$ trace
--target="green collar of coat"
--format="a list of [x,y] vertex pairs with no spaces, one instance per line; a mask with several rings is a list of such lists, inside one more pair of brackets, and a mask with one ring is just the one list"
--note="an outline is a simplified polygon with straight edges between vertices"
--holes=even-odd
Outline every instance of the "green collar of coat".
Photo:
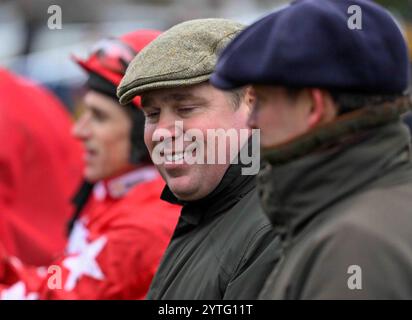
[[[328,207],[361,189],[399,166],[410,165],[410,137],[409,130],[399,121],[399,114],[400,108],[396,108],[391,111],[377,112],[375,121],[364,114],[366,116],[357,125],[342,127],[329,136],[329,140],[324,137],[312,136],[317,141],[302,143],[310,151],[304,156],[296,157],[289,161],[277,151],[271,154],[272,158],[265,158],[269,161],[261,170],[258,176],[258,189],[263,209],[277,230],[281,233],[290,235],[297,231],[315,215]],[[290,152],[291,149],[286,149],[289,156],[296,153]],[[386,114],[386,120],[381,119]],[[341,135],[336,134],[340,129]]]
[[366,107],[350,113],[346,113],[333,122],[317,128],[294,139],[273,147],[262,149],[262,158],[273,165],[287,163],[313,152],[327,148],[336,144],[339,144],[349,136],[375,128],[399,119],[400,115],[412,109],[412,104],[411,97],[405,96],[392,103],[388,103]]

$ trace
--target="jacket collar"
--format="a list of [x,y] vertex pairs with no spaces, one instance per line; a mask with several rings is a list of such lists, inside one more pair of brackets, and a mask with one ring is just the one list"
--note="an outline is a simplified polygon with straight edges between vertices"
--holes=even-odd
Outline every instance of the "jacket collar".
[[289,162],[317,151],[327,149],[334,145],[339,144],[348,137],[376,128],[380,127],[388,123],[397,121],[402,114],[412,109],[412,96],[407,95],[399,98],[392,102],[388,102],[377,105],[366,106],[352,112],[346,113],[338,117],[336,121],[320,126],[282,144],[263,149],[262,155],[265,160],[272,164],[276,165]]
[[[240,161],[238,156],[233,163],[229,166],[220,183],[212,192],[202,199],[194,201],[181,201],[173,194],[166,184],[161,196],[161,199],[174,204],[178,204],[183,206],[180,217],[187,223],[191,225],[197,225],[206,220],[212,217],[228,210],[235,205],[238,201],[256,187],[256,175],[242,175],[242,168],[249,167]],[[251,154],[252,146],[252,138],[250,138],[248,142],[243,148],[249,148],[249,154]]]
[[258,188],[264,210],[276,229],[288,237],[292,236],[317,213],[356,190],[365,186],[399,165],[410,163],[410,136],[407,128],[398,121],[378,128],[351,134],[341,143],[325,150],[314,152],[306,156],[284,164],[269,164],[258,174]]
[[125,195],[136,185],[143,182],[150,181],[154,179],[158,176],[157,170],[151,166],[143,167],[114,178],[98,182],[93,189],[93,194],[95,199],[99,201],[103,201],[107,198],[114,199],[120,199]]

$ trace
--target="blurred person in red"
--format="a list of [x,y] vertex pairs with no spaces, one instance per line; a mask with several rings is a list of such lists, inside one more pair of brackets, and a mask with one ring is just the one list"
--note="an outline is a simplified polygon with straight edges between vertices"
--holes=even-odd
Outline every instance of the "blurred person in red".
[[84,98],[85,110],[73,128],[73,135],[83,142],[85,148],[84,159],[85,163],[84,174],[85,182],[75,198],[77,209],[69,227],[70,234],[65,253],[47,268],[32,268],[24,266],[15,259],[3,254],[3,261],[0,265],[0,299],[144,299],[161,257],[171,237],[180,213],[180,207],[161,201],[160,196],[165,184],[153,165],[143,141],[144,116],[140,108],[140,98],[136,99],[125,108],[118,103],[116,96],[116,89],[129,63],[137,53],[161,32],[151,30],[141,30],[116,38],[104,39],[96,45],[87,59],[73,58],[88,73],[87,92]]
[[73,209],[70,203],[71,198],[81,180],[81,145],[70,134],[72,123],[69,114],[55,96],[45,89],[4,69],[0,69],[0,232],[0,242],[9,253],[20,258],[23,262],[38,265],[48,264],[64,249],[66,238],[65,225]]

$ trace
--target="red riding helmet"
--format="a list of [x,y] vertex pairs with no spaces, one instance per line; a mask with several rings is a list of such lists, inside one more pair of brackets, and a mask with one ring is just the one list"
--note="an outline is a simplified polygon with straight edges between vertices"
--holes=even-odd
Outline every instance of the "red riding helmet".
[[[155,30],[149,30],[140,30],[128,33],[118,38],[106,38],[98,42],[93,48],[87,59],[81,59],[75,56],[73,58],[85,71],[94,73],[104,78],[117,87],[124,75],[128,65],[138,52],[139,52],[148,44],[158,36],[162,32]],[[140,106],[140,97],[138,96],[132,101],[136,106]]]

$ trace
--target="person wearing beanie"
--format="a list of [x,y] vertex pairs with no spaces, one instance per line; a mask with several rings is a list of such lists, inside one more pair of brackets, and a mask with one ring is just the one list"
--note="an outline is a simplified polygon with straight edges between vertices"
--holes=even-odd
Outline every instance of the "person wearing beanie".
[[140,108],[140,98],[136,97],[125,107],[119,104],[116,97],[116,89],[129,63],[140,50],[161,33],[154,30],[138,30],[117,38],[107,38],[96,44],[87,59],[73,58],[88,73],[87,90],[84,100],[86,108],[73,128],[73,135],[84,143],[84,182],[74,200],[77,209],[69,224],[69,237],[65,251],[48,267],[36,269],[22,264],[15,259],[0,253],[0,298],[5,299],[144,299],[161,257],[170,239],[178,218],[180,207],[160,200],[160,195],[165,183],[153,165],[143,141],[144,116]]
[[[261,211],[255,187],[255,173],[245,174],[244,169],[249,165],[241,160],[242,150],[254,152],[253,144],[254,140],[246,123],[254,98],[248,89],[238,92],[225,93],[212,87],[208,82],[220,52],[243,27],[240,23],[224,19],[201,19],[183,22],[171,28],[158,37],[136,56],[129,66],[118,88],[118,94],[122,103],[127,103],[137,95],[141,95],[142,105],[146,118],[145,141],[153,160],[167,184],[162,194],[162,200],[183,205],[179,221],[149,291],[147,299],[256,299],[269,272],[280,258],[276,253],[279,242],[267,219]],[[207,134],[219,131],[236,133],[234,143],[221,145],[216,139],[208,139]],[[195,142],[188,144],[187,135],[195,131],[204,138],[196,138]],[[222,161],[216,161],[216,157],[204,158],[216,152]],[[163,159],[157,162],[157,150]],[[193,155],[199,159],[194,162],[189,160]],[[179,141],[185,134],[185,141],[180,145]],[[242,132],[246,132],[245,139],[241,140]],[[234,147],[241,146],[240,152]]]
[[258,185],[261,203],[274,228],[281,236],[284,253],[281,265],[272,271],[259,297],[266,299],[412,299],[412,172],[410,135],[400,116],[412,108],[411,95],[406,91],[410,77],[407,47],[402,33],[393,17],[382,7],[369,0],[298,0],[254,23],[239,34],[222,53],[210,81],[218,88],[228,90],[252,84],[256,95],[256,103],[249,119],[249,126],[260,129],[263,157],[266,163],[259,174]]

